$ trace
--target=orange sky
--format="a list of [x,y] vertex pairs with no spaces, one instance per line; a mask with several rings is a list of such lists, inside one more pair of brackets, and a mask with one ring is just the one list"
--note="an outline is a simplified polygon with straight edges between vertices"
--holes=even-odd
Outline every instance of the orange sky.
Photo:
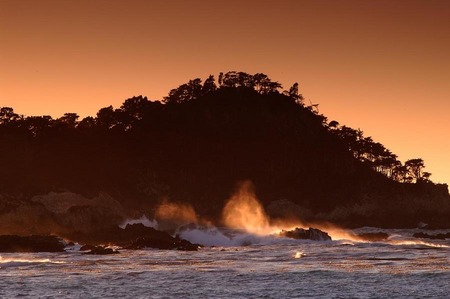
[[321,113],[344,124],[360,129],[398,154],[401,160],[418,157],[424,159],[434,181],[450,183],[450,1],[416,0],[294,1],[196,1],[36,0],[0,0],[0,106],[12,106],[17,113],[28,115],[49,114],[56,118],[67,112],[77,112],[80,116],[94,115],[99,108],[111,105],[118,107],[126,98],[141,94],[153,99],[161,99],[171,89],[193,78],[230,70],[265,73],[288,87],[298,80],[303,95],[319,106]]

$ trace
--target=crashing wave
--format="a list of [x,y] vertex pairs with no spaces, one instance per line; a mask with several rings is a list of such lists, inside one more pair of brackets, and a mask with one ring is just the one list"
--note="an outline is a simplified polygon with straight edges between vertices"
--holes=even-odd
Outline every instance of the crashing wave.
[[132,225],[133,224],[141,224],[147,227],[152,227],[150,228],[158,229],[158,224],[156,220],[149,220],[144,214],[142,217],[135,219],[128,219],[124,221],[121,225],[119,225],[120,228],[125,229],[128,224]]

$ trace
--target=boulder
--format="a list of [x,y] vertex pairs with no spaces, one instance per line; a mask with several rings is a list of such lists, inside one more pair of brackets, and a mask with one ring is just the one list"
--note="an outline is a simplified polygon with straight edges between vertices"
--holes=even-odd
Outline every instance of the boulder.
[[101,229],[88,233],[76,232],[66,237],[79,243],[99,245],[102,244],[110,244],[122,247],[128,249],[157,248],[158,249],[176,249],[189,251],[198,249],[198,245],[189,242],[178,237],[173,237],[169,234],[144,225],[139,223],[140,224],[129,224],[123,229],[117,226],[111,227],[107,229]]
[[96,248],[96,246],[94,245],[88,244],[84,244],[86,245],[81,246],[79,250],[80,251],[90,251]]
[[318,229],[312,228],[307,229],[299,228],[295,228],[294,230],[290,230],[290,231],[283,230],[280,232],[280,236],[295,239],[303,239],[319,241],[327,241],[332,240],[330,236],[325,232],[322,231]]
[[[114,249],[102,246],[89,246],[89,251],[88,251],[83,254],[96,255],[103,255],[116,254],[120,253],[120,252]],[[79,249],[81,250],[83,247]],[[85,249],[83,250],[88,250],[86,249]]]
[[154,236],[145,236],[137,238],[130,246],[126,247],[126,249],[140,249],[147,248],[168,249],[174,249],[186,251],[195,251],[199,249],[199,245],[190,243],[189,241],[181,239],[177,237],[174,238],[169,235],[167,235],[171,238],[163,237],[159,236],[155,238]]
[[189,241],[181,239],[177,236],[173,237],[166,232],[160,231],[150,227],[146,227],[141,224],[128,224],[123,231],[124,237],[128,238],[133,237],[134,240],[131,243],[127,248],[132,249],[150,248],[165,249],[175,249],[189,251],[194,251],[198,249],[199,245],[190,243]]
[[55,236],[49,236],[33,235],[29,236],[7,235],[2,235],[0,238],[0,252],[64,252],[65,245],[61,239]]

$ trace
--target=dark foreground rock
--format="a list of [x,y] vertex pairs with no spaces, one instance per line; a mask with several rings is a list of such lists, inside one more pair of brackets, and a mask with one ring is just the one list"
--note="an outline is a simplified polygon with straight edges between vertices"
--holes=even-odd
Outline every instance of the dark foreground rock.
[[381,232],[378,232],[374,233],[364,233],[356,235],[359,236],[357,237],[364,241],[376,242],[383,241],[387,240],[389,236],[387,233]]
[[65,245],[59,237],[53,236],[46,236],[34,235],[28,236],[6,235],[2,235],[0,238],[0,252],[64,252]]
[[147,248],[168,249],[175,249],[187,251],[194,251],[198,250],[199,246],[198,244],[193,244],[188,241],[181,239],[177,237],[173,238],[169,235],[170,238],[165,237],[161,238],[157,238],[146,236],[138,238],[134,241],[132,243],[130,246],[126,247],[126,249],[140,249]]
[[96,245],[107,244],[119,246],[128,249],[141,249],[145,248],[168,249],[174,249],[190,251],[197,250],[199,245],[191,243],[178,237],[173,237],[169,234],[141,224],[129,224],[124,229],[115,226],[107,229],[103,229],[88,233],[83,233],[77,232],[68,236],[68,238],[79,243]]
[[293,230],[287,231],[283,230],[280,232],[280,236],[296,239],[304,239],[320,241],[327,241],[332,240],[330,236],[327,233],[315,228],[310,228],[306,230],[302,228],[296,228]]
[[435,239],[443,240],[446,239],[450,239],[450,232],[443,234],[444,233],[433,235],[421,232],[420,232],[418,233],[413,234],[413,237],[418,238]]

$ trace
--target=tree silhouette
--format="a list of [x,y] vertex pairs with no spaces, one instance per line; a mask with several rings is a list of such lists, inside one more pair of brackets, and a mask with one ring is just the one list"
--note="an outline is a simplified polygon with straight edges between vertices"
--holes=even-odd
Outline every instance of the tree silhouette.
[[409,176],[411,181],[416,182],[417,182],[422,179],[422,169],[425,167],[423,159],[419,158],[415,158],[417,159],[412,159],[408,160],[405,162],[405,166],[408,172],[408,176]]
[[[367,202],[383,212],[387,202],[400,207],[425,201],[441,207],[448,198],[447,186],[431,183],[422,159],[412,159],[402,164],[396,155],[361,130],[341,125],[336,121],[327,122],[326,117],[305,106],[296,82],[288,91],[280,92],[281,85],[262,73],[251,74],[233,71],[219,74],[219,88],[212,74],[204,82],[199,78],[191,80],[170,91],[164,102],[152,101],[141,95],[126,99],[118,109],[111,106],[100,109],[95,117],[87,117],[79,121],[76,113],[67,113],[55,120],[48,116],[22,117],[7,106],[0,109],[0,195],[17,192],[32,196],[58,190],[68,190],[82,194],[96,194],[106,192],[132,211],[153,209],[162,198],[167,196],[176,201],[187,201],[203,214],[213,218],[219,213],[234,184],[241,179],[251,179],[258,188],[264,206],[283,197],[312,212],[324,215],[339,208],[363,205]],[[343,225],[363,224],[372,216],[364,214],[352,219]],[[417,217],[404,217],[413,221],[428,221],[422,212],[423,205],[417,207]]]
[[202,87],[201,94],[204,95],[208,94],[209,93],[213,92],[217,90],[217,85],[216,87],[215,79],[213,75],[210,75],[205,81]]
[[338,121],[334,120],[332,122],[331,120],[328,124],[328,128],[332,130],[336,130],[339,129],[339,125],[340,125]]
[[388,152],[377,161],[375,166],[377,171],[384,174],[387,177],[395,180],[394,175],[394,171],[397,167],[401,166],[401,162],[397,160],[397,155],[393,154],[388,151]]
[[288,92],[287,90],[287,95],[293,99],[295,100],[295,102],[303,106],[304,104],[304,97],[300,94],[299,93],[299,85],[296,81],[290,88]]
[[223,85],[223,79],[224,75],[223,72],[220,72],[218,78],[218,83],[220,87]]
[[201,96],[202,92],[202,84],[201,86],[202,80],[199,78],[195,78],[197,79],[191,80],[185,84],[180,85],[177,89],[173,89],[169,92],[168,96],[164,97],[164,102],[167,104],[176,104],[188,102],[192,100],[196,99]]
[[148,106],[149,102],[147,98],[141,95],[140,96],[136,96],[128,99],[124,102],[120,108],[124,113],[132,119],[136,120],[140,120],[144,117],[145,111]]
[[79,115],[75,113],[65,113],[64,115],[56,120],[56,122],[63,125],[68,128],[74,128],[76,127],[78,122],[77,121],[79,117]]
[[430,179],[430,178],[432,174],[429,172],[423,172],[422,175],[421,179],[426,182],[431,182]]
[[275,81],[271,81],[269,77],[265,74],[261,73],[256,73],[258,74],[253,75],[253,79],[256,92],[257,91],[261,94],[266,94],[278,92],[278,89],[282,88],[281,84]]
[[114,127],[117,123],[115,112],[112,106],[108,106],[100,109],[97,114],[96,121],[97,124],[100,128],[105,129],[110,129]]
[[0,124],[4,124],[16,121],[20,119],[21,118],[18,114],[14,113],[14,109],[10,107],[3,107],[1,108],[0,109]]
[[225,87],[231,88],[244,87],[253,88],[254,82],[253,84],[252,76],[244,72],[241,72],[231,71],[224,74],[222,80],[222,86]]
[[94,129],[96,126],[96,121],[93,117],[89,116],[84,118],[78,123],[77,128],[80,129]]
[[136,96],[128,99],[122,104],[120,108],[115,110],[114,112],[117,123],[124,130],[128,130],[130,129],[143,119],[147,111],[150,102],[148,101],[147,97],[141,96]]
[[24,127],[35,137],[39,136],[48,129],[50,128],[53,120],[50,116],[32,116],[25,118],[21,125]]
[[408,169],[406,166],[399,164],[393,170],[393,176],[396,181],[404,183],[411,183],[412,181],[411,175],[410,177],[408,174]]

